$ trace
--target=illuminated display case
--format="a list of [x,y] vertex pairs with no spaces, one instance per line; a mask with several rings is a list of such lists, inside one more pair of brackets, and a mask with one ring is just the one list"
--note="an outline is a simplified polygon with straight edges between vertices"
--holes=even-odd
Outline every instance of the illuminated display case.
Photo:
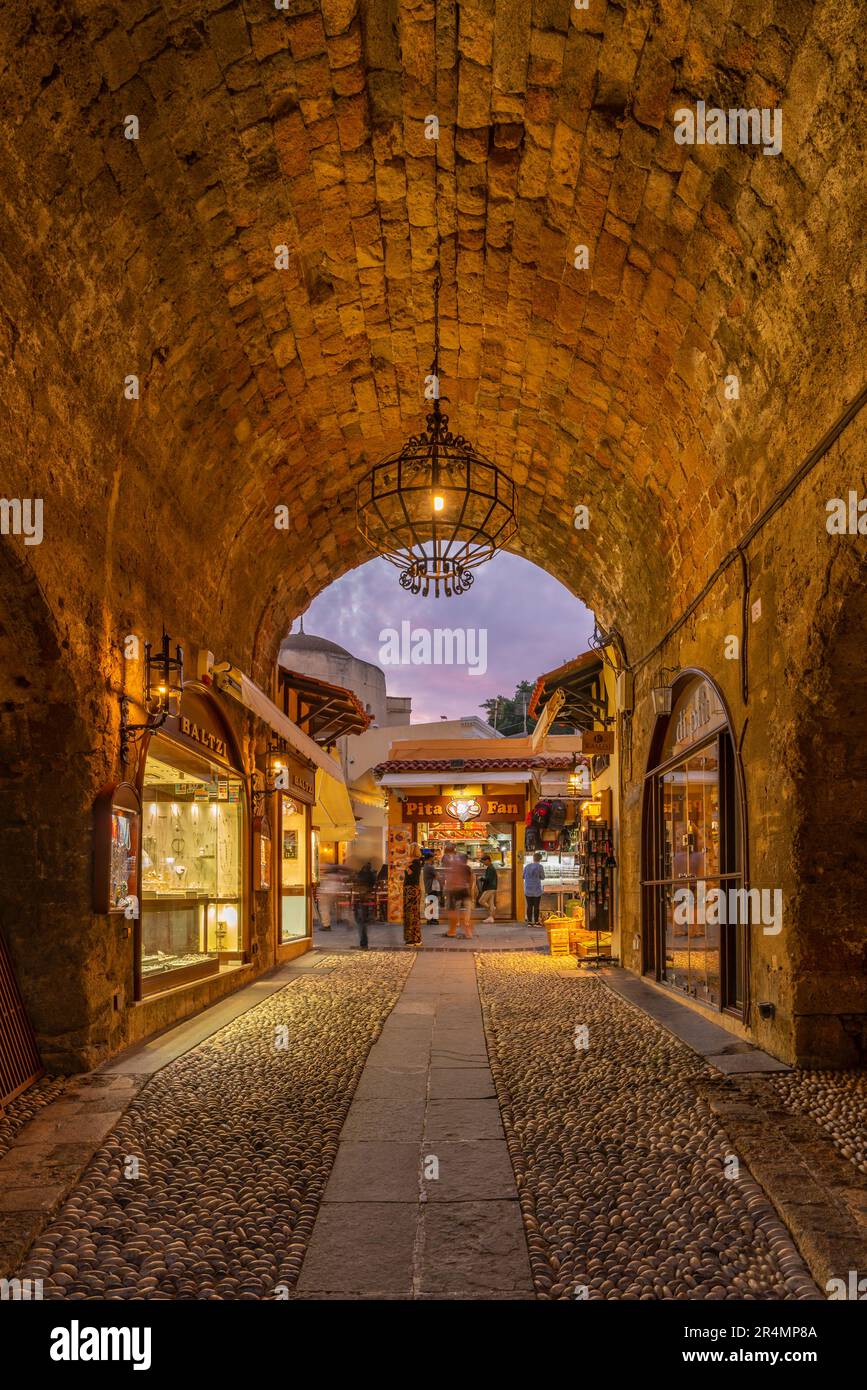
[[97,799],[94,808],[94,910],[98,913],[122,913],[131,919],[138,917],[138,854],[141,820],[141,809],[136,789],[130,783],[122,783],[105,789]]
[[221,959],[240,959],[243,953],[242,928],[243,844],[245,805],[243,777],[158,734],[151,740],[145,768],[142,801],[142,881],[141,980],[144,994],[217,972]]

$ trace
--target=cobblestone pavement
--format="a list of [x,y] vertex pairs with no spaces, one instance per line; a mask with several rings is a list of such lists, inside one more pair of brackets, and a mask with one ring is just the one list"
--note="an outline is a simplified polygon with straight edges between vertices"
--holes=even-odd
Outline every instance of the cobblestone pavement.
[[7,1152],[16,1136],[39,1112],[43,1107],[59,1099],[68,1085],[68,1078],[61,1076],[41,1078],[0,1111],[0,1157]]
[[782,1105],[791,1112],[809,1117],[828,1134],[836,1150],[863,1174],[867,1175],[867,1073],[863,1070],[841,1071],[822,1071],[812,1070],[780,1074],[769,1079]]
[[[34,1244],[20,1276],[43,1279],[45,1299],[268,1299],[293,1289],[336,1150],[338,1137],[368,1051],[404,985],[413,957],[376,952],[366,956],[332,955],[317,969],[246,1013],[156,1075],[118,1123],[55,1218]],[[126,1177],[132,1159],[141,1166],[137,1180]]]
[[[537,955],[479,955],[476,960],[490,1059],[517,1181],[537,1293],[541,1298],[640,1299],[776,1299],[821,1298],[784,1226],[742,1163],[737,1181],[726,1177],[724,1167],[731,1150],[723,1129],[696,1097],[691,1081],[711,1073],[702,1059],[591,976],[560,977],[557,962]],[[587,1026],[586,1049],[575,1046],[576,1027]]]

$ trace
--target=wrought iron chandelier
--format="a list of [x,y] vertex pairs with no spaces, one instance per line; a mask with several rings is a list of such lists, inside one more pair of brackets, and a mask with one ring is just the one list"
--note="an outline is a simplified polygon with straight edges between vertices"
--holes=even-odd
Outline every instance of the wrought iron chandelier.
[[439,391],[439,299],[440,276],[435,279],[434,354],[430,377],[434,407],[426,419],[426,430],[409,438],[398,452],[373,467],[358,484],[356,495],[358,529],[371,547],[400,570],[399,582],[406,591],[427,596],[433,586],[435,597],[458,595],[472,586],[473,570],[488,560],[514,536],[517,530],[516,488],[512,480],[462,436],[450,433],[448,416],[442,413]]

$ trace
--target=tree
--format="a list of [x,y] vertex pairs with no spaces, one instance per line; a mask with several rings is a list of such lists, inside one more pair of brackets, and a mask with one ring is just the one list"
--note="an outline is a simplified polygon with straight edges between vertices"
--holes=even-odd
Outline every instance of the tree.
[[506,736],[521,735],[532,732],[536,722],[527,712],[533,689],[533,683],[525,680],[518,683],[513,697],[498,695],[482,702],[480,707],[485,711],[488,721],[493,727]]

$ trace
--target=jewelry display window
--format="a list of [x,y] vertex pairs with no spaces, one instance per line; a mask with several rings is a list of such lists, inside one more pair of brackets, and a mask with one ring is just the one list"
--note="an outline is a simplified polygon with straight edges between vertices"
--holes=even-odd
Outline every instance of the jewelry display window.
[[242,900],[245,805],[243,777],[159,735],[149,745],[142,795],[142,985],[145,993],[218,972],[221,960],[241,959],[243,952]]

